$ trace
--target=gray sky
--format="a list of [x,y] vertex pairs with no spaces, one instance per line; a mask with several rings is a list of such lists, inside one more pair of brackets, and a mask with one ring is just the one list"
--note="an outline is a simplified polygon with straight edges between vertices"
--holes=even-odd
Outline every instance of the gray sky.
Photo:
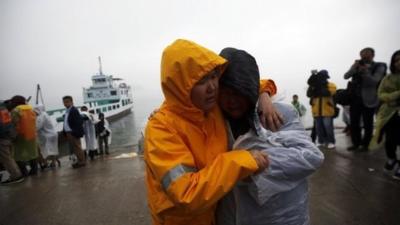
[[229,0],[171,0],[165,1],[103,0],[0,0],[0,99],[8,98],[15,94],[34,95],[37,82],[41,85],[48,108],[61,108],[61,96],[68,94],[73,95],[77,103],[82,103],[82,88],[91,84],[90,77],[98,71],[97,56],[102,56],[104,72],[124,78],[134,89],[136,109],[144,102],[148,105],[144,111],[158,105],[162,98],[159,77],[160,59],[162,51],[169,43],[178,38],[190,39],[218,53],[224,47],[234,47],[246,50],[257,59],[262,76],[274,79],[278,86],[279,91],[287,96],[286,101],[295,93],[299,94],[302,101],[307,104],[305,97],[306,81],[312,69],[327,69],[330,73],[332,81],[340,87],[344,87],[346,83],[342,77],[344,73],[358,56],[359,50],[367,45],[376,49],[376,61],[388,62],[392,53],[400,47],[400,0],[291,0],[253,0],[249,1]]

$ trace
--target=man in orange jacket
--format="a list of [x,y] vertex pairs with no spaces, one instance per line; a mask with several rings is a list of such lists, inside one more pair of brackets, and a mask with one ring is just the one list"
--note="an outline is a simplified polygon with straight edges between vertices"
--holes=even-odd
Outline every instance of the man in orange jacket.
[[149,207],[154,225],[173,225],[188,224],[195,225],[199,224],[210,225],[215,223],[214,214],[217,201],[230,191],[237,181],[267,167],[269,162],[267,156],[256,150],[251,151],[239,150],[227,152],[228,146],[227,134],[223,117],[217,105],[218,89],[218,81],[226,66],[227,61],[213,52],[195,43],[185,40],[177,40],[164,50],[161,65],[161,84],[165,99],[160,109],[149,121],[146,128],[145,141],[146,181]]

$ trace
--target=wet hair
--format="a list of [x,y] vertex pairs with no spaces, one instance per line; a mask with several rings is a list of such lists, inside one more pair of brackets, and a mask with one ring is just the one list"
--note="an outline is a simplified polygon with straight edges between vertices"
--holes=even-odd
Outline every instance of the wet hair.
[[72,96],[66,95],[68,96],[64,96],[62,99],[62,100],[66,100],[69,99],[67,100],[73,101],[73,100]]
[[392,74],[397,73],[395,72],[400,72],[400,71],[396,71],[395,62],[395,57],[398,55],[400,55],[400,50],[398,50],[394,53],[393,54],[391,58],[390,69],[390,70]]
[[99,118],[104,118],[104,113],[99,113],[98,118],[101,119]]
[[219,55],[228,60],[228,64],[222,76],[219,81],[221,86],[229,87],[233,89],[239,93],[247,98],[254,107],[258,101],[259,93],[259,78],[260,80],[259,69],[257,63],[254,57],[245,51],[229,47],[223,49]]
[[370,47],[367,47],[363,49],[360,51],[360,54],[365,51],[370,51],[374,56],[375,54],[375,50],[374,49]]

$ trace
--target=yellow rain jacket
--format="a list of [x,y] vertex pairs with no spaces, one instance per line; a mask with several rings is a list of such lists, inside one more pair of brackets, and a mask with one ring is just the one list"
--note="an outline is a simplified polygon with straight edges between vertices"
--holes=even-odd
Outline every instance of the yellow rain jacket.
[[145,145],[146,179],[148,202],[154,225],[209,225],[214,224],[214,212],[217,201],[230,191],[237,181],[255,172],[258,168],[256,162],[248,151],[242,150],[227,152],[228,146],[227,134],[223,117],[217,106],[206,115],[192,104],[190,96],[191,90],[195,83],[215,68],[220,67],[222,73],[226,60],[205,48],[189,41],[183,40],[177,40],[163,51],[161,67],[161,82],[165,100],[160,109],[148,122],[145,135]]
[[313,117],[320,117],[318,116],[327,117],[334,116],[335,112],[333,98],[332,96],[336,93],[336,86],[334,83],[328,82],[328,91],[330,92],[331,96],[321,97],[317,97],[313,98],[311,103],[312,105],[312,111]]
[[20,105],[11,111],[12,120],[15,125],[17,133],[17,137],[14,141],[14,157],[15,161],[27,161],[38,158],[38,155],[36,137],[36,115],[33,110],[32,106],[28,105]]

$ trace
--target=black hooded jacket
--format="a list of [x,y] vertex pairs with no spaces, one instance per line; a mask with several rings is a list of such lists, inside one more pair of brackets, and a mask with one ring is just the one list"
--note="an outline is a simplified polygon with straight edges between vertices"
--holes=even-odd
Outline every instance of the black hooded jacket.
[[220,85],[234,89],[238,93],[244,96],[250,101],[251,105],[250,109],[243,118],[237,119],[230,118],[228,114],[225,111],[224,113],[229,122],[233,134],[235,138],[242,134],[246,133],[251,128],[253,128],[255,111],[255,107],[257,103],[259,95],[259,82],[260,78],[258,66],[254,57],[247,53],[246,51],[233,48],[226,48],[221,51],[220,55],[229,61],[226,69],[220,80]]

